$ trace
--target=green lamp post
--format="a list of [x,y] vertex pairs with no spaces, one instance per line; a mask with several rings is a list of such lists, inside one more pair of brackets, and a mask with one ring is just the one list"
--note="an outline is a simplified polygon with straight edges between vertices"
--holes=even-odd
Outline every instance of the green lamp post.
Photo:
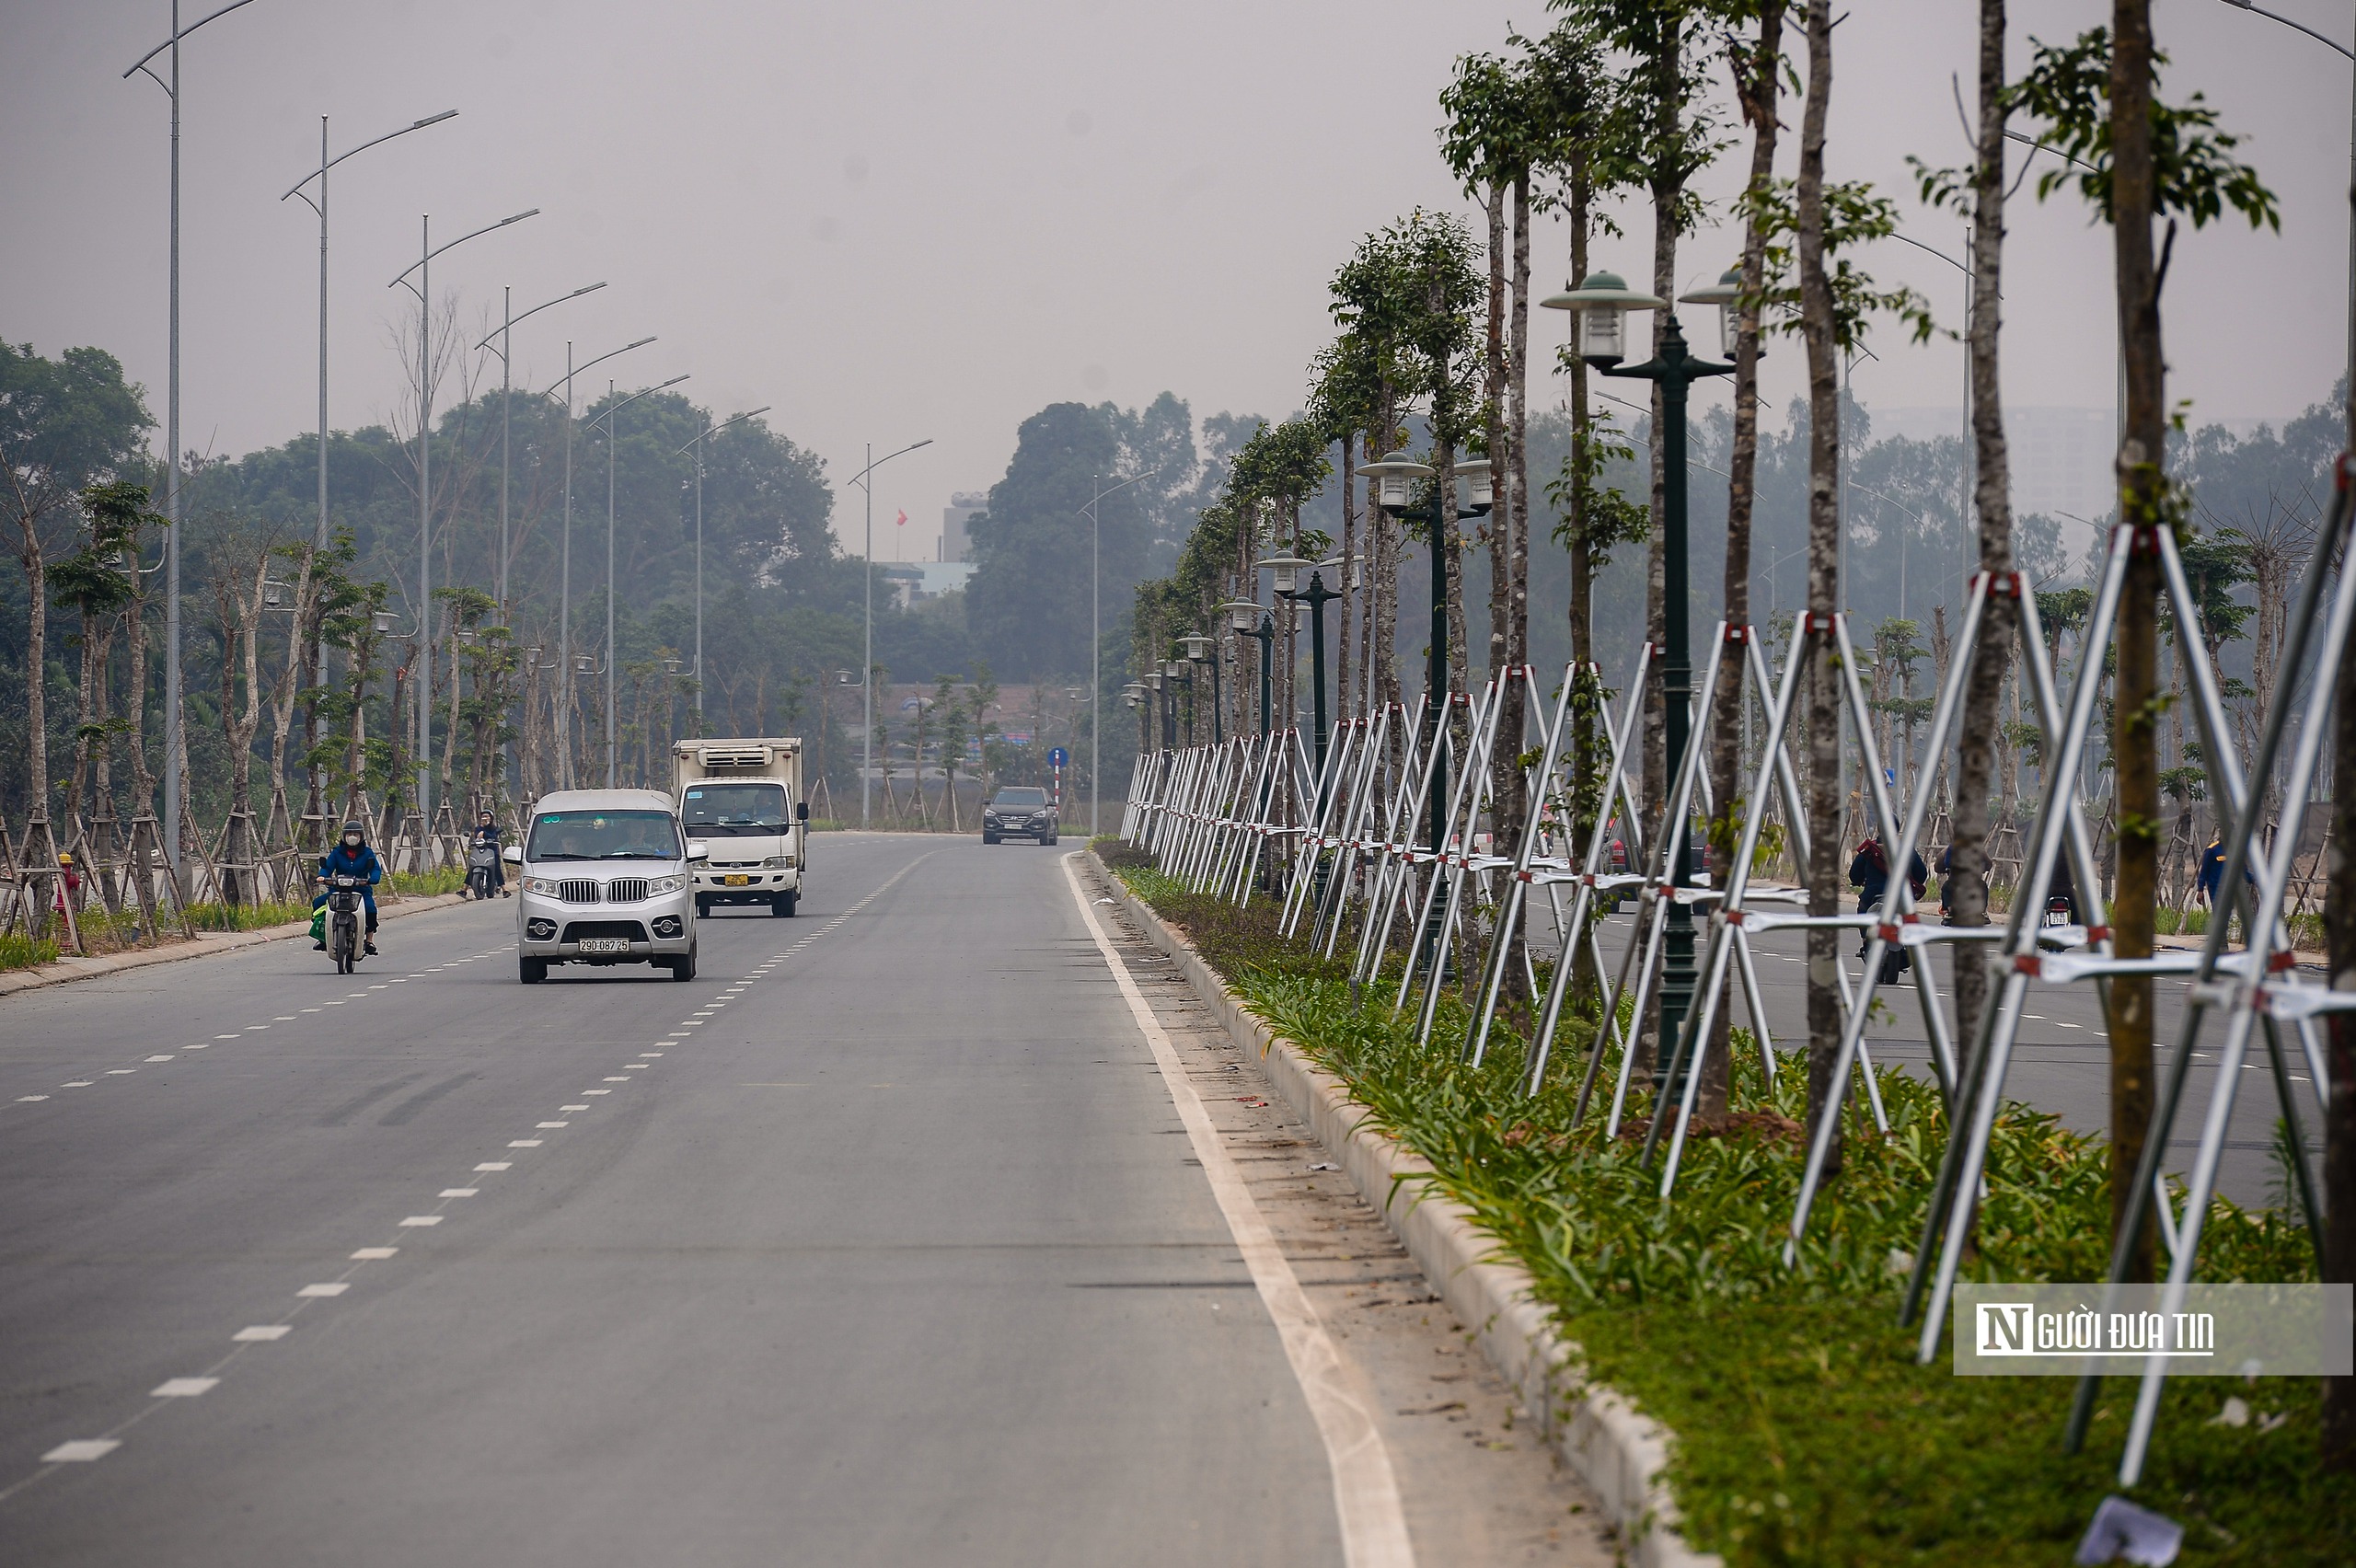
[[1252,638],[1260,643],[1260,712],[1262,735],[1265,740],[1272,732],[1272,651],[1275,633],[1272,618],[1255,600],[1235,600],[1222,605],[1219,608],[1229,618],[1230,626],[1239,638]]
[[[1692,356],[1675,315],[1658,296],[1630,289],[1616,273],[1598,270],[1575,288],[1542,300],[1542,306],[1575,311],[1576,352],[1588,365],[1609,376],[1651,380],[1661,388],[1662,418],[1655,437],[1659,444],[1663,479],[1664,641],[1660,665],[1666,709],[1666,778],[1677,777],[1689,741],[1692,682],[1687,572],[1687,411],[1689,387],[1696,379],[1733,374],[1734,364]],[[1664,1074],[1695,989],[1694,926],[1689,905],[1671,903],[1665,934],[1656,1079]],[[1624,365],[1627,313],[1655,309],[1668,311],[1657,354],[1641,364]],[[1669,867],[1688,865],[1690,824],[1680,821],[1667,825]],[[1704,303],[1719,303],[1723,331],[1731,314],[1733,296],[1712,291]],[[1662,1084],[1663,1097],[1680,1092],[1680,1085]]]

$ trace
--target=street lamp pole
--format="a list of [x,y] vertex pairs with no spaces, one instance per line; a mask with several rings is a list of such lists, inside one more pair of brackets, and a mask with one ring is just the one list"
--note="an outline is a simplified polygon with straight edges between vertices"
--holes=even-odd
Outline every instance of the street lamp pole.
[[[415,802],[423,833],[430,814],[430,720],[433,663],[431,605],[431,519],[430,442],[432,413],[430,264],[433,259],[471,239],[527,219],[541,211],[537,208],[519,213],[433,248],[430,237],[430,214],[421,214],[421,260],[390,282],[387,287],[408,286],[420,301],[420,459],[419,480],[421,571],[417,594],[420,648],[417,677],[412,682],[415,705]],[[415,284],[408,282],[411,271],[420,274]]]
[[864,632],[864,664],[862,675],[861,830],[870,827],[873,730],[873,690],[872,511],[872,475],[875,469],[891,459],[931,444],[933,438],[927,438],[874,459],[871,442],[864,449],[869,461],[850,482],[860,486],[866,500],[862,563]]
[[708,437],[767,411],[773,406],[766,406],[737,415],[717,426],[710,424],[708,413],[696,439],[674,452],[675,456],[693,448],[695,452],[695,646],[693,666],[696,684],[695,707],[698,717],[698,733],[701,734],[701,717],[704,711],[703,613],[703,511],[704,443]]
[[564,698],[556,705],[555,726],[560,759],[560,787],[574,788],[574,774],[571,736],[571,715],[573,689],[573,673],[571,649],[570,563],[572,531],[572,442],[574,416],[572,390],[575,376],[595,364],[656,340],[652,334],[577,365],[573,363],[573,341],[567,340],[567,375],[541,395],[553,397],[559,386],[563,388],[565,403],[562,521],[560,544],[559,663],[565,676]]
[[[618,718],[616,649],[616,450],[618,435],[617,414],[631,403],[686,380],[689,376],[684,373],[609,405],[596,421],[606,423],[608,467],[607,579],[606,599],[604,750],[606,754],[606,789],[617,788],[618,744],[616,730]],[[609,378],[609,400],[616,388]]]
[[[163,835],[166,856],[176,868],[182,863],[181,831],[187,751],[182,709],[181,525],[184,505],[180,481],[179,180],[180,105],[179,96],[180,40],[251,0],[233,0],[184,29],[179,25],[179,0],[171,0],[172,34],[123,73],[123,79],[144,72],[166,92],[169,104],[169,204],[167,461],[165,479],[166,544],[166,637]],[[169,52],[169,82],[148,67],[150,60]],[[36,799],[35,811],[44,810],[45,803]]]
[[1098,504],[1103,497],[1160,472],[1160,466],[1107,488],[1100,488],[1102,476],[1091,476],[1091,500],[1085,510],[1091,523],[1091,698],[1090,834],[1092,838],[1098,835],[1101,764],[1101,543]]
[[[1574,289],[1545,299],[1543,306],[1576,311],[1578,351],[1587,363],[1607,375],[1652,381],[1661,388],[1661,427],[1655,433],[1663,459],[1664,643],[1661,664],[1666,713],[1666,778],[1677,778],[1689,740],[1692,698],[1687,571],[1687,408],[1690,385],[1697,379],[1733,374],[1735,365],[1690,355],[1679,321],[1666,300],[1629,289],[1621,276],[1597,271]],[[1674,1045],[1695,988],[1694,928],[1690,906],[1673,900],[1667,914],[1656,1078],[1665,1080]],[[1624,312],[1643,309],[1664,310],[1660,344],[1654,358],[1634,366],[1623,365]],[[1672,880],[1680,885],[1687,879],[1689,824],[1681,821],[1665,824],[1664,835]],[[1662,1104],[1680,1086],[1661,1081]]]
[[[329,151],[329,116],[321,116],[321,164],[282,195],[281,201],[298,197],[313,209],[318,219],[319,282],[318,287],[319,341],[318,355],[316,549],[323,554],[328,546],[329,528],[329,243],[328,176],[332,167],[361,152],[400,136],[456,117],[459,111],[453,110],[418,121],[330,157]],[[322,634],[314,651],[317,683],[324,687],[327,677],[327,645]],[[314,805],[320,804],[325,784],[325,768],[315,765],[310,770]],[[315,748],[325,739],[325,721],[315,710],[310,738]],[[314,179],[319,183],[316,201],[305,189]]]
[[512,288],[502,288],[502,327],[475,345],[476,352],[483,352],[496,339],[500,345],[496,352],[502,363],[502,462],[500,493],[500,552],[496,580],[501,624],[506,624],[510,595],[510,479],[511,469],[512,328],[546,309],[606,287],[602,282],[579,288],[516,315],[512,312]]

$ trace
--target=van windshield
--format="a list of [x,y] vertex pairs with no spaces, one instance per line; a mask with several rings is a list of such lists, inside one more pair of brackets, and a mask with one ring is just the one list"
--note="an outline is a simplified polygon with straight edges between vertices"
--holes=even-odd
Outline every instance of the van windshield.
[[688,833],[708,837],[780,834],[788,830],[791,822],[783,786],[778,782],[744,782],[691,784],[684,792],[682,816]]
[[527,861],[641,859],[676,860],[684,858],[675,820],[669,812],[646,810],[583,810],[545,812],[535,814],[525,855]]

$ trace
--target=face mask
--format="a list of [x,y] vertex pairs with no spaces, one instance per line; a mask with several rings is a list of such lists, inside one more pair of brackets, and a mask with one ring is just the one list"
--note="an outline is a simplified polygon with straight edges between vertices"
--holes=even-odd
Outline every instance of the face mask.
[[344,845],[351,848],[356,848],[361,846],[362,840],[359,836],[346,836],[343,840]]

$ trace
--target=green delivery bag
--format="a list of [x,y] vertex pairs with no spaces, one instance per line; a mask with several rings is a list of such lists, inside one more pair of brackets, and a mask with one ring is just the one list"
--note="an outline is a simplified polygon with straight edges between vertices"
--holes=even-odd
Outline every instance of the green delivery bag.
[[314,912],[310,927],[310,935],[313,941],[323,945],[325,941],[327,913],[326,906],[322,905]]

